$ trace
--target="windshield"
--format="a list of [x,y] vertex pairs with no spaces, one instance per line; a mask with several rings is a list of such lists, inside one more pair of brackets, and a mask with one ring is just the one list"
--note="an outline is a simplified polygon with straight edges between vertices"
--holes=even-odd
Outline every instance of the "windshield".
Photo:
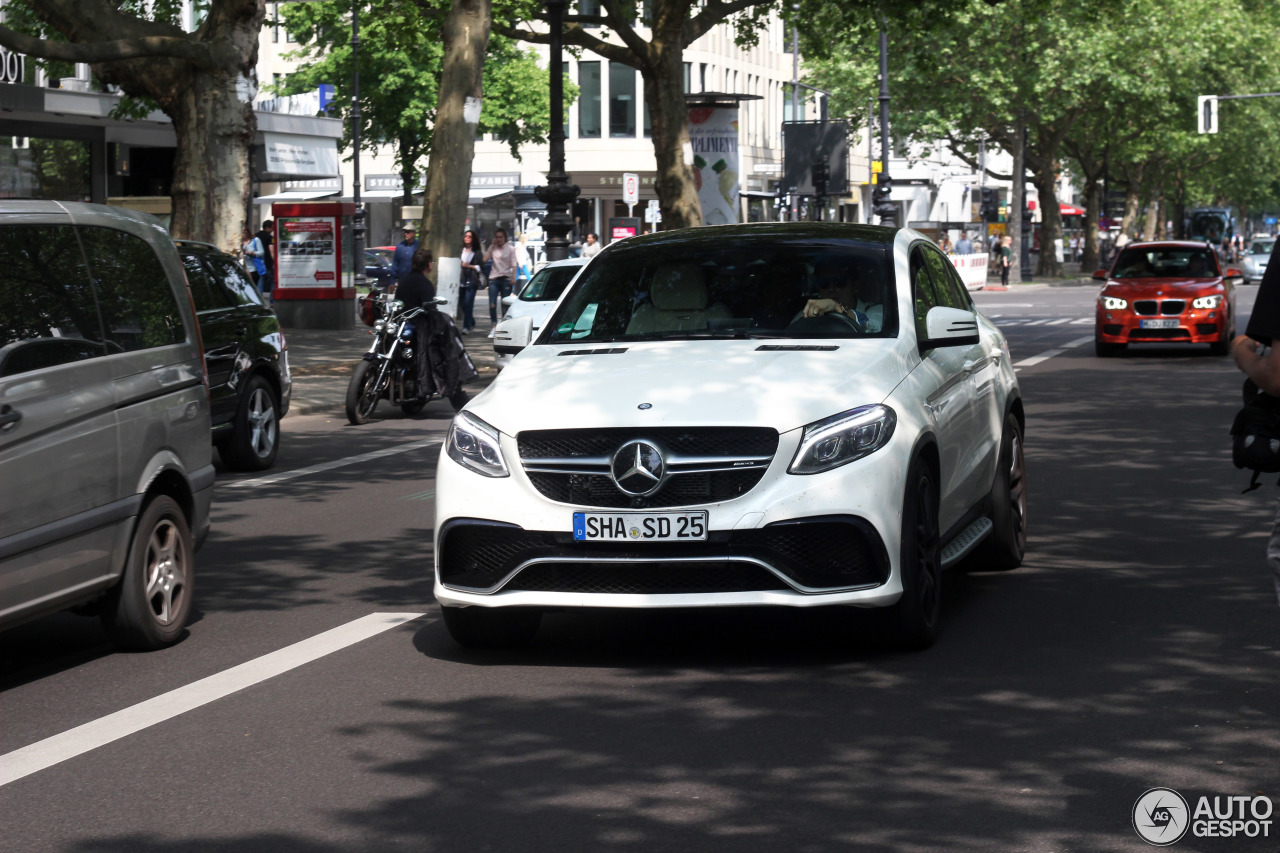
[[[617,246],[593,261],[547,324],[551,330],[542,343],[753,337],[836,338],[897,336],[897,312],[886,247],[880,243],[734,234],[716,241],[712,236]],[[827,299],[826,312],[804,318],[811,300]]]
[[571,265],[551,267],[545,267],[533,276],[519,296],[520,301],[553,301],[559,298],[564,289],[577,273],[581,270],[582,265]]
[[1219,274],[1215,255],[1210,249],[1201,247],[1145,248],[1126,248],[1118,258],[1112,273],[1113,278],[1185,277],[1196,278],[1212,277]]
[[1263,254],[1270,255],[1274,245],[1274,241],[1254,241],[1250,247],[1250,254],[1259,255]]
[[1202,211],[1193,214],[1190,218],[1190,233],[1193,239],[1203,239],[1218,243],[1228,231],[1229,219],[1225,212],[1208,212]]

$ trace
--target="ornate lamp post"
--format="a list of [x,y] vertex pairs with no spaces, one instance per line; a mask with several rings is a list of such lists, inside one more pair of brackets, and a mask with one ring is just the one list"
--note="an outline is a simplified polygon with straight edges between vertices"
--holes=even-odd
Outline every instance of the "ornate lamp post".
[[889,142],[889,119],[888,60],[887,25],[882,15],[880,38],[880,144],[882,163],[882,170],[874,196],[874,211],[879,218],[882,225],[893,227],[897,225],[897,207],[889,200],[892,184],[889,172],[890,147]]
[[550,166],[547,185],[535,188],[535,196],[547,206],[547,214],[543,219],[543,227],[548,236],[545,243],[547,261],[567,260],[569,244],[567,236],[574,225],[568,208],[579,194],[579,188],[573,184],[565,171],[562,51],[562,22],[565,0],[545,0],[549,15],[550,37],[549,77],[550,81]]
[[365,214],[361,200],[360,157],[360,133],[361,113],[359,97],[359,75],[358,70],[359,48],[359,7],[361,0],[353,0],[352,32],[353,85],[352,106],[353,182],[353,201],[355,209],[352,218],[352,260],[353,284],[358,290],[366,285],[364,254],[365,244]]

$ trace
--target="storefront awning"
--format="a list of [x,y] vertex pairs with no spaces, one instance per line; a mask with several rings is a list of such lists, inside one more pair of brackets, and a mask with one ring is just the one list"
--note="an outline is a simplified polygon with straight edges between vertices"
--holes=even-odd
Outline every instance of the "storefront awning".
[[1066,203],[1060,203],[1060,211],[1061,215],[1083,215],[1087,212],[1083,209]]
[[266,204],[278,202],[296,202],[331,196],[336,194],[337,190],[319,190],[317,191],[297,191],[277,193],[253,199],[252,204]]

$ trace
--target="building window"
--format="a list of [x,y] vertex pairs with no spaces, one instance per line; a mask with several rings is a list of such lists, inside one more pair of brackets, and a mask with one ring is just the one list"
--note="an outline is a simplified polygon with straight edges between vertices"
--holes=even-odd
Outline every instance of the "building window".
[[650,111],[647,97],[643,97],[643,110],[642,133],[645,138],[652,137]]
[[278,43],[280,39],[279,14],[280,14],[279,3],[274,3],[272,6],[272,39],[273,43]]
[[[567,138],[569,134],[570,124],[570,101],[565,97],[564,102],[563,129]],[[562,63],[562,74],[565,81],[571,81],[570,63],[567,60]]]
[[689,62],[683,62],[683,92],[687,94],[691,92],[692,72],[692,64]]
[[622,63],[610,62],[610,87],[609,104],[610,136],[614,138],[634,138],[636,134],[636,69]]
[[708,91],[708,76],[709,66],[705,63],[700,63],[699,80],[699,91],[704,92]]
[[[582,16],[600,16],[601,9],[599,0],[578,0],[578,14]],[[595,28],[601,26],[596,23],[587,23],[582,25],[587,28]]]
[[601,70],[599,61],[578,62],[580,91],[578,116],[579,138],[599,138],[601,134]]

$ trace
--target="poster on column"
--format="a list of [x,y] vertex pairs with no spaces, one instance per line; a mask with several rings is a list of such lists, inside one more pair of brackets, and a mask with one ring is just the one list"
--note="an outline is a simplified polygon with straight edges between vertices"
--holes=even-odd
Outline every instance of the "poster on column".
[[738,109],[734,107],[692,107],[689,111],[689,132],[693,158],[692,165],[705,224],[710,225],[735,223],[739,221],[739,194]]
[[278,219],[279,243],[277,250],[277,278],[275,286],[283,288],[310,288],[336,286],[338,279],[338,260],[335,236],[337,217],[291,217]]

